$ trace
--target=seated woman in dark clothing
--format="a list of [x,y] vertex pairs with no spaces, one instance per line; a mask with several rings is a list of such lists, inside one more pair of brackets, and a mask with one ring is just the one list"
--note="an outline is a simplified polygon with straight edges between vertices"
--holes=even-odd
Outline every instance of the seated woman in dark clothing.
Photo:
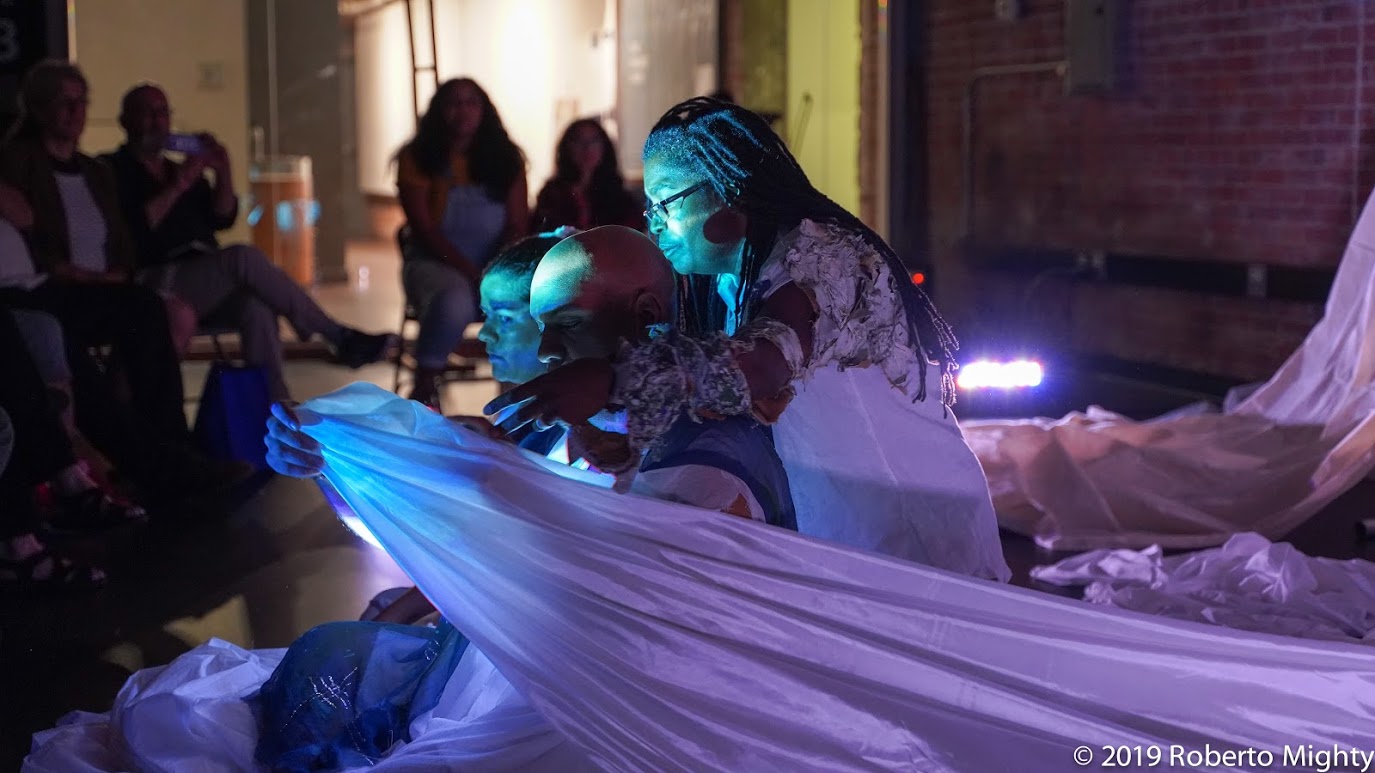
[[581,119],[569,125],[557,145],[555,174],[540,191],[532,218],[534,230],[547,230],[566,225],[583,230],[602,225],[621,225],[642,231],[646,229],[642,202],[628,191],[621,173],[613,143],[599,122],[593,119]]

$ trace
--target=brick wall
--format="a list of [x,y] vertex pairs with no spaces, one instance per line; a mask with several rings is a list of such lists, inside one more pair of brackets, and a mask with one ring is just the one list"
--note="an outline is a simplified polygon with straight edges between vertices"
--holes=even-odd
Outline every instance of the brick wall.
[[[977,88],[974,147],[976,190],[972,236],[982,242],[1307,266],[1336,266],[1358,207],[1375,181],[1370,106],[1375,103],[1375,73],[1365,40],[1375,46],[1375,10],[1359,0],[1140,0],[1126,4],[1125,87],[1109,97],[1065,96],[1059,79],[1047,73],[984,79]],[[963,327],[987,336],[993,309],[1007,311],[1009,299],[1047,326],[1047,336],[1070,348],[1246,379],[1265,378],[1297,344],[1321,310],[1301,304],[1224,299],[1183,292],[1045,281],[1025,299],[1024,281],[972,271],[959,261],[955,247],[961,228],[961,101],[970,75],[978,67],[1058,60],[1065,56],[1063,0],[1025,0],[1023,19],[1009,24],[995,21],[991,0],[931,0],[928,74],[931,233],[942,307]]]

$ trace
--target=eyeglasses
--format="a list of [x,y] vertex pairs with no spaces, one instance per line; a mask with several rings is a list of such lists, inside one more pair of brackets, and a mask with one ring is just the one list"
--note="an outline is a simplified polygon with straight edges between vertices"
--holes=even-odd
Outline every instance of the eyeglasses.
[[708,181],[702,181],[664,199],[650,203],[643,213],[647,223],[652,223],[658,217],[669,218],[668,204],[684,199],[699,190],[703,189],[708,185]]

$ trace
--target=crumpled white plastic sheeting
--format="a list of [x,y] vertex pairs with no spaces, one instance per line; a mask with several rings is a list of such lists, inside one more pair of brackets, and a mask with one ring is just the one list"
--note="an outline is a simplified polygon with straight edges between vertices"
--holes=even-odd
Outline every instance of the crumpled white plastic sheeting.
[[[254,760],[259,728],[246,698],[257,691],[281,662],[285,649],[247,650],[215,638],[179,656],[170,665],[135,672],[116,698],[112,711],[103,713],[71,712],[55,728],[36,734],[23,773],[234,773],[264,770]],[[567,742],[522,700],[476,648],[467,648],[437,708],[412,724],[413,741],[393,748],[374,771],[482,771],[486,773],[579,773],[589,768],[581,751]]]
[[395,560],[550,724],[604,767],[616,770],[1065,770],[1078,745],[1135,744],[1276,748],[1288,742],[1375,748],[1375,663],[1364,646],[1271,636],[1144,616],[955,575],[700,509],[616,494],[447,422],[437,415],[370,385],[357,385],[306,404],[324,420],[305,429],[326,447],[327,478]]
[[253,758],[257,735],[256,720],[244,698],[257,691],[277,666],[286,650],[280,649],[248,651],[222,640],[213,640],[177,658],[167,666],[143,669],[131,676],[114,701],[113,711],[104,713],[74,712],[64,717],[55,728],[36,734],[23,770],[27,773],[112,773],[116,771],[169,771],[201,773],[226,773],[259,769]]
[[1166,557],[1158,545],[1141,551],[1123,549],[1094,551],[1031,570],[1034,579],[1062,586],[1084,586],[1085,601],[1152,614],[1216,624],[1244,630],[1269,632],[1308,638],[1375,643],[1375,563],[1357,559],[1344,561],[1306,556],[1288,543],[1272,543],[1256,533],[1234,535],[1223,547]]
[[[1076,747],[1131,746],[1242,751],[1305,744],[1375,750],[1375,661],[1363,645],[1275,636],[1148,616],[949,573],[695,508],[616,493],[576,479],[578,472],[543,465],[517,449],[460,429],[430,411],[371,386],[357,385],[305,405],[324,418],[305,429],[327,449],[327,476],[339,495],[398,563],[541,717],[603,769],[622,771],[1060,771],[1073,769]],[[469,750],[458,743],[422,750],[429,769],[442,769]],[[165,721],[131,731],[170,732],[177,713],[192,712],[190,732],[201,732],[195,707],[172,706]],[[205,741],[206,754],[247,745],[232,726],[225,738]],[[177,757],[166,770],[220,770]],[[214,671],[192,665],[190,679]]]
[[1344,561],[1306,556],[1286,542],[1274,543],[1257,534],[1236,534],[1221,547],[1167,558],[1158,545],[1142,550],[1094,550],[1045,567],[1030,569],[1033,578],[1060,586],[1083,586],[1083,598],[1096,604],[1246,630],[1328,640],[1375,643],[1375,564],[1356,559]]
[[1002,527],[1034,537],[1043,547],[1059,550],[1148,547],[1199,548],[1219,545],[1234,534],[1251,531],[1278,540],[1375,469],[1375,295],[1375,206],[1368,202],[1347,246],[1321,321],[1269,381],[1231,397],[1220,415],[1186,411],[1158,421],[1136,422],[1098,408],[1057,419],[964,422],[965,436],[984,467]]

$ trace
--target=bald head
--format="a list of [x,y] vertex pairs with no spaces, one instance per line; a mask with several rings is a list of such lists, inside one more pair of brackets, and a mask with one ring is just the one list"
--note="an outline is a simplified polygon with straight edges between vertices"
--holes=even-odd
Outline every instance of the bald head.
[[127,90],[121,99],[121,116],[133,110],[141,108],[145,101],[159,99],[166,101],[166,96],[162,89],[153,83],[142,83]]
[[121,99],[120,123],[126,134],[130,145],[140,152],[151,154],[161,153],[170,132],[170,109],[165,92],[155,85],[146,83],[131,88]]
[[613,299],[628,300],[637,292],[655,293],[667,308],[671,306],[675,291],[674,276],[670,265],[653,241],[640,232],[621,226],[604,226],[585,231],[565,239],[548,252],[537,267],[532,283],[532,299],[536,288],[547,284],[546,290],[562,295],[594,292],[611,295]]
[[634,341],[643,337],[646,326],[672,321],[675,293],[675,280],[672,268],[656,245],[642,233],[622,226],[605,226],[579,233],[560,242],[545,255],[536,269],[531,286],[531,313],[545,330],[540,353],[546,361],[611,355],[622,338]]

